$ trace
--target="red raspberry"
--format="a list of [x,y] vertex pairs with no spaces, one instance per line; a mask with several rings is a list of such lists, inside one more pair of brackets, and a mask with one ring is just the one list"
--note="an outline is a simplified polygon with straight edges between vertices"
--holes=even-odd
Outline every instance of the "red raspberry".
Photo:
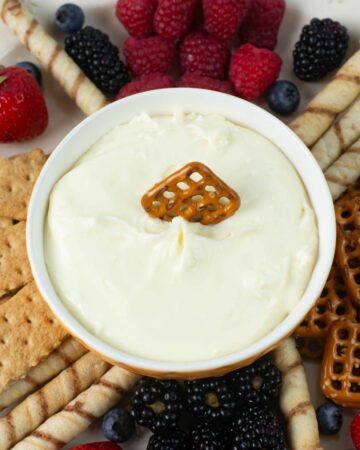
[[154,32],[153,25],[153,21],[155,12],[157,5],[157,0],[118,0],[116,7],[116,15],[131,36],[138,37],[145,37],[150,35]]
[[180,47],[180,60],[182,71],[190,73],[195,73],[213,78],[223,79],[226,75],[227,64],[228,64],[230,53],[226,45],[214,37],[202,32],[195,32],[185,37]]
[[154,24],[156,32],[163,37],[169,39],[178,39],[188,32],[195,10],[197,0],[159,0],[159,5],[155,14]]
[[356,450],[360,450],[360,413],[357,413],[357,414],[353,420],[351,426],[351,436]]
[[184,87],[205,89],[217,91],[233,95],[234,91],[231,85],[228,81],[222,81],[207,77],[196,74],[189,73],[182,76],[181,81],[180,79],[179,87]]
[[166,74],[158,73],[152,73],[154,74],[144,75],[141,77],[130,82],[123,87],[121,89],[118,94],[117,99],[119,99],[142,92],[158,89],[175,87],[175,83],[171,76]]
[[263,94],[268,87],[278,78],[282,64],[281,58],[275,53],[267,49],[258,49],[250,44],[246,44],[238,48],[233,55],[230,65],[229,77],[238,95],[244,99],[251,100],[256,98]]
[[205,29],[210,33],[220,39],[228,40],[235,36],[239,29],[240,25],[244,19],[248,10],[249,4],[249,0],[203,0],[203,8],[205,25]]
[[159,72],[168,72],[171,68],[174,56],[175,48],[173,43],[159,36],[155,36],[141,39],[137,39],[130,37],[125,41],[124,50],[124,54],[129,68],[135,77],[138,77],[144,74]]
[[285,0],[252,0],[249,12],[240,30],[240,40],[245,43],[250,43],[259,48],[267,48],[272,50],[276,47],[278,33],[285,11]]
[[71,450],[121,450],[121,447],[114,443],[107,441],[105,442],[97,442],[80,445],[72,448]]
[[31,139],[40,135],[45,131],[48,123],[48,112],[43,95],[34,77],[24,69],[17,67],[10,67],[6,69],[0,69],[0,142],[16,142]]

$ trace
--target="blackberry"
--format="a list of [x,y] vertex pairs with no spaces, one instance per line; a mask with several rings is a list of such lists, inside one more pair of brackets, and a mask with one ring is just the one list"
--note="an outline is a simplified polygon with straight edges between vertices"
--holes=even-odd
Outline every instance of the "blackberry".
[[101,31],[90,26],[86,27],[66,37],[65,42],[65,50],[97,87],[106,95],[115,95],[119,92],[120,88],[130,81],[128,70],[124,63],[121,60],[118,55],[119,51],[110,41],[108,36]]
[[147,446],[147,450],[190,450],[189,443],[189,438],[186,433],[181,430],[175,430],[168,434],[154,434],[151,436]]
[[132,401],[133,411],[133,415],[137,423],[148,428],[154,432],[169,432],[169,430],[176,428],[179,418],[184,408],[184,399],[182,387],[179,383],[173,380],[160,380],[148,378],[144,378],[136,388]]
[[245,403],[250,405],[267,404],[279,395],[281,384],[281,374],[277,367],[273,364],[269,358],[265,357],[257,361],[251,365],[231,373],[228,376],[230,383],[237,394],[238,398],[238,403],[241,405]]
[[232,419],[236,408],[236,396],[232,390],[228,385],[225,378],[209,378],[205,379],[195,380],[185,382],[185,387],[188,409],[197,419],[209,422],[221,422]]
[[231,427],[232,441],[231,450],[249,450],[253,449],[270,450],[286,450],[287,446],[284,432],[277,416],[265,406],[251,406],[242,411],[238,417],[233,423]]
[[228,439],[221,431],[216,429],[213,425],[199,423],[196,424],[191,433],[191,450],[229,450],[229,443]]
[[315,81],[321,79],[333,70],[339,67],[345,56],[348,46],[349,36],[346,28],[336,21],[329,19],[322,19],[315,18],[311,20],[310,24],[303,27],[300,39],[295,45],[293,53],[294,71],[298,78],[304,81]]

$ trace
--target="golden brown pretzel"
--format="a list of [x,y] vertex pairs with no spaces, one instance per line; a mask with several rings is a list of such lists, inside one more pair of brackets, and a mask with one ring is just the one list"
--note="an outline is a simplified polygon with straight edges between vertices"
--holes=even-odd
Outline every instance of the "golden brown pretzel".
[[349,321],[340,321],[333,324],[329,331],[324,352],[324,356],[321,369],[321,387],[325,396],[340,405],[347,407],[360,408],[360,324]]
[[321,338],[311,338],[300,336],[295,337],[296,346],[300,354],[304,357],[312,359],[321,359],[324,350],[325,340]]
[[155,185],[143,195],[141,202],[144,209],[151,217],[160,218],[161,220],[170,221],[175,217],[180,216],[191,222],[199,222],[205,225],[210,225],[218,223],[233,215],[240,206],[240,199],[237,193],[211,171],[208,167],[201,163],[197,162],[193,162],[186,165],[182,168]]
[[356,322],[357,318],[357,313],[356,309],[352,304],[351,300],[347,293],[344,279],[338,266],[334,263],[324,288],[320,296],[310,311],[302,322],[295,331],[295,336],[321,339],[325,340],[330,327],[335,321],[342,320],[348,320]]
[[342,268],[347,288],[354,304],[358,307],[360,306],[360,244],[359,240],[360,236],[360,182],[354,184],[342,198],[335,204],[335,209],[337,224],[337,234],[336,257],[338,265]]

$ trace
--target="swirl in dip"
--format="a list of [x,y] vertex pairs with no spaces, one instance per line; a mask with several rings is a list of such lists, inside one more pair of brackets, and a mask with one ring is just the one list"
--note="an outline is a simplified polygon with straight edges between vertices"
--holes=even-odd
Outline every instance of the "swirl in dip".
[[[279,149],[262,135],[215,115],[203,116],[194,114],[153,117],[143,114],[126,124],[118,126],[97,141],[56,184],[51,195],[46,223],[45,246],[47,267],[58,294],[66,306],[87,329],[106,342],[128,353],[145,358],[171,362],[198,361],[225,355],[249,346],[271,331],[291,310],[305,291],[317,257],[318,235],[315,216],[304,187],[294,167]],[[171,222],[150,218],[141,207],[141,197],[152,186],[191,161],[199,161],[206,165],[241,196],[241,206],[233,216],[218,224],[206,226],[176,218]]]

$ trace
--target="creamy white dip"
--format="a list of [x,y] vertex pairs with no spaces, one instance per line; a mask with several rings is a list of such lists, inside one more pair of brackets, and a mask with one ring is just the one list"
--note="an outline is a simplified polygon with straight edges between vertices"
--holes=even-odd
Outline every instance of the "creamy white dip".
[[[263,337],[283,319],[300,299],[307,285],[317,256],[318,236],[315,216],[302,182],[293,166],[278,148],[260,134],[232,123],[220,116],[201,116],[196,114],[153,117],[143,114],[126,124],[118,126],[104,136],[90,148],[74,167],[57,182],[51,194],[45,232],[45,246],[47,267],[58,294],[66,306],[86,328],[103,340],[128,353],[151,359],[176,362],[204,360],[228,354],[248,346]],[[231,217],[219,224],[210,226],[187,222],[181,218],[166,222],[148,217],[141,205],[141,197],[153,185],[191,161],[203,162],[241,196],[241,208]]]

